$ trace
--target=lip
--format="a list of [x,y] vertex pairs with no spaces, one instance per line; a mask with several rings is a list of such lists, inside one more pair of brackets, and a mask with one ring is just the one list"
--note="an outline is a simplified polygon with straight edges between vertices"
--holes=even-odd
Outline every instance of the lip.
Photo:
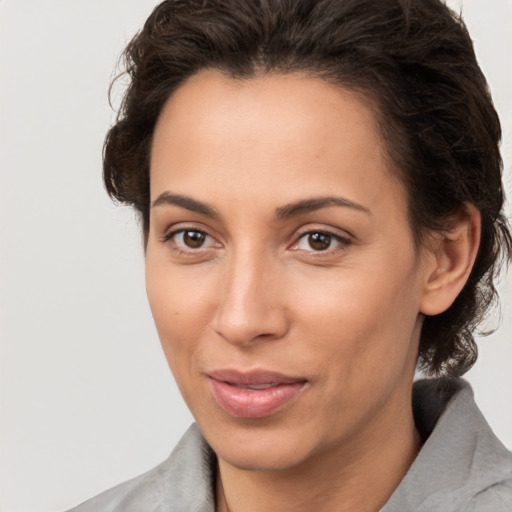
[[247,372],[229,369],[212,371],[208,373],[210,388],[214,399],[219,406],[231,416],[242,418],[262,418],[274,414],[286,406],[300,393],[307,383],[306,378],[288,376],[280,373],[263,370],[251,371]]

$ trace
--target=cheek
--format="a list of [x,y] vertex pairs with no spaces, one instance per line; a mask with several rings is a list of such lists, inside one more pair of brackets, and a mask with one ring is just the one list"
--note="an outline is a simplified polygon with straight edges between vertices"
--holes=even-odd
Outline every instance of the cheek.
[[174,375],[178,378],[177,372],[181,373],[191,366],[187,360],[197,347],[208,310],[208,288],[205,283],[200,282],[189,273],[181,271],[173,271],[171,266],[167,262],[162,262],[148,253],[146,257],[146,289],[149,303],[162,346],[170,367]]
[[316,402],[325,413],[321,418],[326,425],[334,425],[332,431],[337,432],[340,424],[350,429],[365,422],[392,395],[393,391],[412,379],[416,362],[417,343],[414,338],[417,315],[409,293],[404,293],[390,282],[387,287],[361,286],[361,279],[357,288],[350,280],[341,280],[324,287],[324,297],[303,305],[303,333],[309,342],[301,348],[305,364],[313,368],[318,388],[323,391],[316,397]]
[[[415,330],[418,319],[417,296],[418,283],[413,270],[413,266],[409,264],[401,268],[410,268],[409,272],[390,272],[389,268],[385,270],[376,264],[373,268],[368,267],[362,271],[343,272],[312,287],[304,283],[304,290],[294,294],[302,300],[298,306],[300,323],[303,331],[308,332],[314,359],[325,365],[337,364],[340,372],[351,382],[359,376],[372,376],[377,373],[390,374],[399,372],[414,345]],[[323,357],[318,357],[321,352]]]

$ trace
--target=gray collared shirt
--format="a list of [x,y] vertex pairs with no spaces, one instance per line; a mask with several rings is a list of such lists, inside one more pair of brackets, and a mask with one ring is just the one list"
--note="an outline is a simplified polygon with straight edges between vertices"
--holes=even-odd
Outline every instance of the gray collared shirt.
[[[512,455],[495,436],[475,403],[471,388],[463,380],[421,380],[414,384],[413,407],[418,428],[426,440],[414,463],[381,512],[512,512]],[[73,509],[68,512],[215,512],[215,456],[195,424],[190,427],[166,461],[144,474],[117,486]]]

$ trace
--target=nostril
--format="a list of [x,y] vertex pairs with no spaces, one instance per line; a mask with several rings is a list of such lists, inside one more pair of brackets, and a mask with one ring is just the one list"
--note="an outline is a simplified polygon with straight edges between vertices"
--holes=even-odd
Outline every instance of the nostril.
[[226,315],[218,317],[215,322],[214,328],[218,335],[230,343],[239,345],[248,344],[252,344],[258,341],[268,341],[280,339],[286,334],[288,322],[283,313],[277,309],[270,313],[261,316],[253,311],[250,315],[246,314],[244,321],[236,322],[227,320]]

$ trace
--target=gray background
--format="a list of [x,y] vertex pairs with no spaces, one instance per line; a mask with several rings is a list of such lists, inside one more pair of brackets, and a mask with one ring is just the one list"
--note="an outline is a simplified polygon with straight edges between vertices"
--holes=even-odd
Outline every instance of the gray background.
[[[151,467],[164,459],[192,420],[177,391],[162,354],[145,296],[140,235],[131,211],[111,205],[101,185],[101,149],[103,137],[114,116],[107,102],[107,89],[119,53],[156,4],[154,0],[4,0],[0,2],[0,312],[1,357],[0,476],[0,509],[5,512],[60,511]],[[505,129],[504,149],[509,195],[512,136],[512,2],[508,0],[464,0],[464,12]],[[506,445],[512,449],[512,279],[502,282],[502,325],[497,334],[481,342],[481,360],[469,375],[479,403],[494,429]]]

